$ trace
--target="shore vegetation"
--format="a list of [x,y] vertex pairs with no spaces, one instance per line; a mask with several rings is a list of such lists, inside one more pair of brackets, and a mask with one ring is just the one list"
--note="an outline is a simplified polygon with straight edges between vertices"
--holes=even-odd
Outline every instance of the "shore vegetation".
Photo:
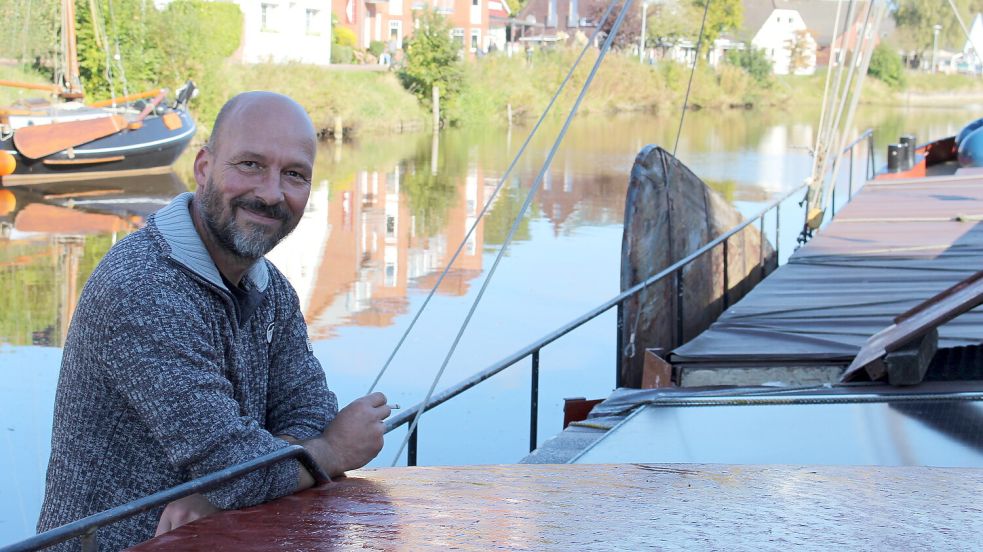
[[[221,105],[238,90],[269,89],[293,96],[307,108],[323,137],[332,137],[339,122],[346,137],[429,128],[432,86],[440,88],[440,118],[443,125],[462,127],[529,122],[542,112],[576,58],[586,37],[573,37],[568,46],[560,44],[508,57],[502,50],[465,62],[441,15],[422,13],[422,30],[409,39],[390,67],[379,65],[380,43],[363,51],[356,47],[355,35],[336,25],[333,51],[346,60],[364,64],[323,67],[299,64],[243,64],[234,59],[241,40],[242,14],[237,4],[222,1],[174,0],[158,10],[153,3],[133,3],[94,0],[77,3],[79,54],[87,100],[97,100],[120,94],[159,87],[175,89],[188,79],[196,81],[201,93],[190,105],[202,129],[199,141],[207,137],[209,126]],[[579,111],[583,115],[675,111],[686,101],[690,109],[783,109],[820,103],[825,69],[810,76],[776,76],[763,52],[752,49],[731,52],[714,68],[700,58],[690,83],[690,67],[671,61],[641,62],[629,43],[608,53]],[[0,32],[0,79],[51,83],[61,68],[56,41],[58,25],[58,9],[29,9],[29,0],[0,0],[0,6],[14,17]],[[896,47],[881,44],[871,60],[872,92],[865,95],[865,102],[906,105],[948,95],[983,96],[983,84],[973,76],[932,74],[906,69]],[[659,44],[680,40],[695,32],[705,6],[702,0],[681,3],[680,13],[656,11],[649,27]],[[600,52],[592,47],[576,71],[553,111],[556,117],[567,114]],[[708,14],[708,26],[717,30],[734,28],[740,18],[740,3],[726,2]],[[7,104],[45,93],[0,87],[0,101]]]

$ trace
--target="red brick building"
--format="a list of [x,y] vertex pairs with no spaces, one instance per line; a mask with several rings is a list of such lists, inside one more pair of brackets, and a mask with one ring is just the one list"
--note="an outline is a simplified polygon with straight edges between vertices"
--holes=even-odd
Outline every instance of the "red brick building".
[[[368,48],[372,41],[384,41],[391,49],[402,48],[404,40],[411,35],[422,10],[434,9],[448,19],[453,37],[469,55],[475,55],[479,49],[485,51],[494,40],[490,31],[490,8],[497,13],[508,10],[497,0],[332,0],[332,10],[341,26],[346,27],[355,32],[357,47]],[[500,49],[504,44],[495,44]]]

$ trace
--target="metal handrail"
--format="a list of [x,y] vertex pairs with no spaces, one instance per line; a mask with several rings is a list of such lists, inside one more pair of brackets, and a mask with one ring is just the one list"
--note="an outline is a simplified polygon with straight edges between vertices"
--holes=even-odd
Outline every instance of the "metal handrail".
[[[421,408],[426,412],[468,390],[527,357],[532,357],[532,382],[530,424],[530,452],[536,448],[539,360],[539,353],[541,349],[632,297],[653,284],[676,273],[689,264],[761,219],[763,229],[764,216],[773,209],[778,210],[784,201],[807,188],[807,184],[802,184],[768,205],[757,214],[656,274],[630,288],[546,335],[464,380],[433,395],[427,404],[418,403],[386,421],[386,434],[410,422]],[[850,197],[852,197],[852,162],[854,148],[866,139],[870,153],[867,176],[873,177],[873,129],[867,129],[844,149],[844,153],[849,152],[851,156],[851,169],[849,177]],[[411,436],[407,456],[407,463],[411,466],[416,465],[417,454],[416,445],[418,438],[419,424]],[[780,222],[780,217],[776,217],[776,232]],[[777,258],[778,244],[776,238],[775,250]]]
[[300,445],[292,445],[231,467],[197,478],[174,487],[127,503],[50,530],[5,547],[0,547],[0,552],[23,552],[40,550],[80,536],[83,552],[98,551],[96,532],[101,527],[169,503],[192,494],[206,492],[243,475],[285,460],[296,459],[305,467],[318,482],[326,482],[330,480],[306,449]]

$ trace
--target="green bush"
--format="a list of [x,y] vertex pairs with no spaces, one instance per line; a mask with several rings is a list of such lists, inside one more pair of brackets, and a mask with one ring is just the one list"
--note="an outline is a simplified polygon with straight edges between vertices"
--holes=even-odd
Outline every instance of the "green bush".
[[896,90],[904,87],[905,83],[904,67],[900,55],[890,46],[882,42],[873,51],[868,70],[868,75],[872,76],[885,83],[891,88]]
[[336,64],[352,64],[354,57],[353,49],[352,47],[339,44],[333,44],[331,51],[331,63]]
[[356,35],[352,30],[346,27],[337,27],[334,31],[334,43],[343,46],[354,48],[356,45]]
[[371,41],[368,51],[377,58],[384,52],[386,47],[384,42],[380,41]]
[[739,67],[749,74],[758,84],[766,84],[770,82],[772,77],[773,71],[772,63],[766,57],[764,50],[760,49],[749,48],[742,50],[729,50],[725,56],[725,62],[734,66]]
[[462,69],[458,54],[459,46],[450,38],[450,28],[446,19],[435,12],[428,10],[422,14],[419,25],[413,35],[406,42],[406,65],[398,74],[405,88],[418,97],[422,104],[430,108],[432,104],[432,86],[438,86],[441,99],[440,106],[441,118],[445,120],[448,103],[453,101],[461,87]]

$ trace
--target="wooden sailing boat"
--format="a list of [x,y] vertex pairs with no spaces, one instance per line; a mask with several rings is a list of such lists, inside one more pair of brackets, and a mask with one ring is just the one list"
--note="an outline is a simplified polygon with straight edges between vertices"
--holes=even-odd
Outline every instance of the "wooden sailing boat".
[[40,105],[16,105],[0,109],[0,185],[6,186],[140,174],[151,172],[166,172],[194,136],[197,127],[186,108],[196,89],[190,80],[179,92],[173,104],[166,105],[166,88],[85,104],[80,80],[74,28],[75,14],[73,0],[63,0],[62,40],[67,69],[63,83],[51,86],[3,81],[0,85],[50,90],[58,95],[60,102]]

